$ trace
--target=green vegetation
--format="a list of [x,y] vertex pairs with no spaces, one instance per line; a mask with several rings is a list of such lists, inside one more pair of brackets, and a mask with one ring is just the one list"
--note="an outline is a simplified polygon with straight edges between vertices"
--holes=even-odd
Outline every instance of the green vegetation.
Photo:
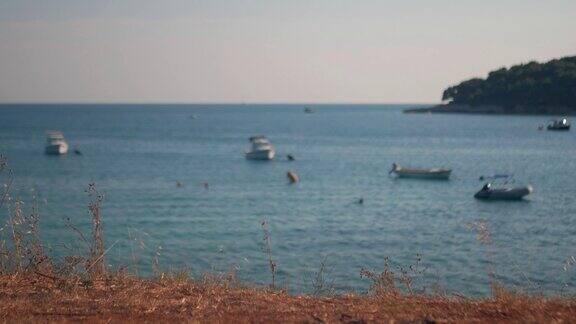
[[546,63],[533,62],[513,66],[509,69],[503,68],[490,72],[486,79],[474,78],[448,88],[444,91],[442,100],[447,100],[454,104],[481,105],[496,105],[505,107],[524,106],[556,106],[576,108],[576,56],[552,60]]

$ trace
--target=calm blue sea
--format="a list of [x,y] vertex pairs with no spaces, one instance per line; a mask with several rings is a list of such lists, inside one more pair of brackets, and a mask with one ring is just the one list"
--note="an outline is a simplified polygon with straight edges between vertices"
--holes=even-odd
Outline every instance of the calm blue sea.
[[[403,114],[400,105],[310,105],[316,113],[304,114],[302,105],[6,105],[0,106],[0,153],[8,156],[15,180],[13,195],[24,199],[29,209],[33,195],[38,196],[43,241],[54,255],[62,255],[86,247],[65,224],[66,217],[86,231],[89,227],[87,185],[93,181],[105,195],[103,211],[108,264],[126,265],[142,274],[150,274],[153,255],[158,255],[159,265],[165,269],[190,268],[194,274],[235,270],[239,279],[261,285],[271,282],[263,247],[262,220],[269,222],[273,257],[277,264],[279,284],[293,292],[308,291],[323,259],[326,263],[328,280],[338,290],[366,291],[370,282],[360,276],[361,269],[381,270],[387,257],[394,270],[411,265],[421,256],[417,285],[435,286],[469,295],[489,294],[489,271],[493,266],[497,276],[507,287],[549,293],[571,291],[576,278],[574,269],[565,261],[576,253],[576,132],[537,131],[538,125],[547,123],[549,117],[535,116],[427,115]],[[525,202],[481,202],[472,197],[481,186],[480,174],[512,173],[518,183],[534,185],[535,193]],[[391,178],[387,175],[392,162],[420,167],[441,166],[453,168],[453,180],[442,182]],[[277,148],[278,160],[271,162],[247,161],[243,155],[251,135],[266,134]],[[71,146],[84,154],[55,157],[43,155],[46,129],[62,130]],[[491,244],[481,244],[467,224],[484,221],[491,235]],[[302,180],[298,185],[288,185],[286,171],[295,170]],[[296,161],[286,161],[285,154],[294,154]],[[4,209],[1,213],[3,223],[8,215]],[[363,196],[364,205],[354,203]]]

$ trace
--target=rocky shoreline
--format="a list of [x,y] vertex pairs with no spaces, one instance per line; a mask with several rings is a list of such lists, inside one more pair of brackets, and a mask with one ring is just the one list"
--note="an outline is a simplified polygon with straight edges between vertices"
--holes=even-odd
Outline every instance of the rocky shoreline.
[[403,113],[453,113],[476,114],[488,114],[511,115],[572,115],[576,114],[576,107],[558,106],[524,106],[520,105],[516,106],[510,106],[506,107],[497,105],[477,105],[455,104],[442,104],[429,107],[421,108],[405,109]]

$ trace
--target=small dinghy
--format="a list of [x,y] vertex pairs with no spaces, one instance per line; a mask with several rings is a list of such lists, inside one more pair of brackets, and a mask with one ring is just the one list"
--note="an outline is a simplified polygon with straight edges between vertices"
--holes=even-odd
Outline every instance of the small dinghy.
[[493,188],[491,183],[486,183],[481,190],[477,192],[474,196],[476,199],[495,200],[520,200],[533,192],[533,188],[531,186],[513,187],[509,187]]
[[451,174],[451,169],[440,168],[422,169],[411,168],[403,167],[395,163],[392,165],[392,169],[389,174],[395,173],[399,178],[410,178],[429,179],[444,180],[448,180]]

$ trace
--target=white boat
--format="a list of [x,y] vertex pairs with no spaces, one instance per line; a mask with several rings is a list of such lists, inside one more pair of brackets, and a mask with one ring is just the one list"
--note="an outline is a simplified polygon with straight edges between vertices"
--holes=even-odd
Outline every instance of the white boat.
[[265,136],[260,135],[258,136],[253,136],[250,138],[251,146],[250,150],[246,151],[245,155],[247,159],[256,160],[272,160],[275,155],[275,150],[273,146],[270,142]]
[[547,126],[547,130],[551,130],[568,131],[570,128],[570,124],[567,119],[567,118],[564,117],[557,120],[553,120],[552,123]]
[[451,174],[452,169],[440,168],[420,169],[403,167],[395,163],[392,166],[392,170],[388,173],[394,173],[400,178],[412,178],[427,179],[448,180]]
[[54,155],[60,155],[68,153],[69,146],[67,142],[66,142],[62,133],[58,131],[48,131],[47,134],[47,141],[45,149],[45,154]]
[[505,187],[493,188],[491,183],[486,183],[481,190],[477,192],[474,196],[476,199],[495,200],[520,200],[533,192],[533,188],[531,186],[511,187],[503,186]]

